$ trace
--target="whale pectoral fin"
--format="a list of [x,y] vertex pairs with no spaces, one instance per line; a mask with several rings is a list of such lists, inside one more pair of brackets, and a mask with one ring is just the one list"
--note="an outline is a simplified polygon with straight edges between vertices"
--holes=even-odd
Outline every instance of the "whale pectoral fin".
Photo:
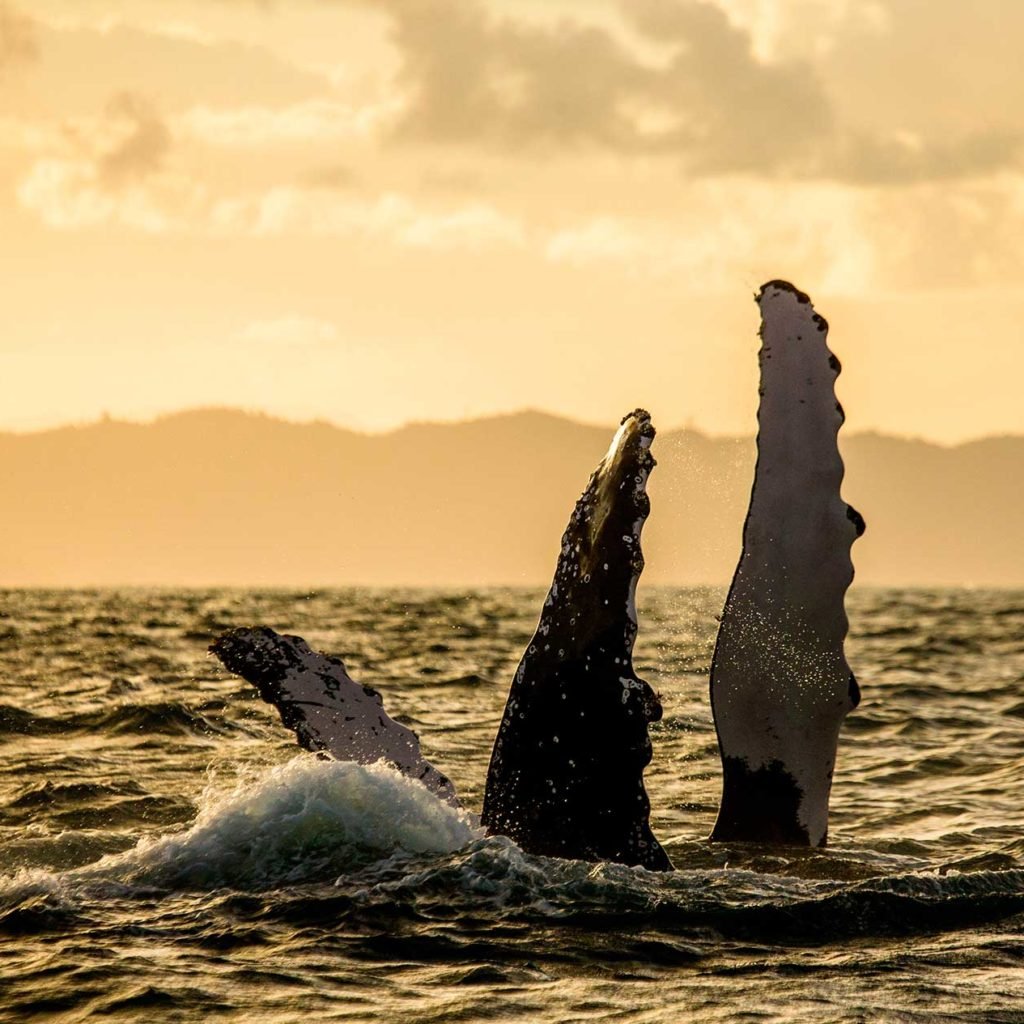
[[514,677],[490,761],[481,822],[492,832],[507,835],[528,852],[575,859],[616,861],[661,870],[672,867],[649,826],[649,803],[642,774],[652,755],[647,725],[661,716],[661,706],[651,687],[634,675],[631,652],[637,629],[635,589],[644,564],[639,536],[650,509],[645,483],[655,463],[649,449],[655,433],[648,414],[638,409],[626,417],[573,512],[562,539],[560,558],[537,628]]
[[263,700],[277,707],[284,725],[294,731],[299,744],[307,750],[325,753],[336,759],[368,765],[384,759],[406,775],[418,780],[439,797],[457,806],[458,800],[451,782],[422,757],[417,735],[385,714],[380,693],[353,681],[340,660],[312,651],[301,637],[280,635],[268,627],[234,629],[218,638],[210,649],[228,670],[254,684]]
[[763,286],[757,298],[762,318],[758,460],[743,535],[743,549],[723,611],[711,670],[711,699],[723,766],[723,794],[712,839],[799,843],[816,846],[826,842],[829,796],[841,721],[859,702],[860,690],[843,654],[847,625],[843,599],[854,574],[850,554],[852,542],[864,532],[864,519],[840,495],[844,469],[836,438],[844,417],[833,388],[841,366],[826,344],[828,326],[805,295],[786,282],[773,281]]

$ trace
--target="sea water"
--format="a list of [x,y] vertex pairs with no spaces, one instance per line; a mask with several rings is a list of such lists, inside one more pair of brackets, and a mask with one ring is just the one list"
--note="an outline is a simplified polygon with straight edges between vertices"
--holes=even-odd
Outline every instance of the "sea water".
[[[515,665],[535,626],[542,592],[524,591],[0,591],[0,1020],[123,1021],[667,1021],[1024,1021],[1024,592],[853,589],[848,653],[864,697],[841,734],[827,850],[708,844],[721,776],[707,692],[721,590],[642,590],[635,667],[661,694],[666,716],[651,729],[655,757],[647,773],[654,828],[677,868],[671,873],[532,857],[502,837],[485,837],[476,822],[490,749]],[[426,756],[453,779],[467,810],[456,811],[385,767],[324,761],[300,751],[274,711],[205,652],[220,631],[258,623],[305,636],[313,647],[342,656],[354,677],[381,690],[389,713],[419,733]]]

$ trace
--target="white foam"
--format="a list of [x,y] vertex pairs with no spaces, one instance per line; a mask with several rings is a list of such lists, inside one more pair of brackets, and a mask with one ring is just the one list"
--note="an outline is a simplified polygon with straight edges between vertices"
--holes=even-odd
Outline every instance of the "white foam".
[[[57,886],[93,881],[161,885],[199,885],[203,887],[270,886],[328,877],[398,854],[447,854],[460,849],[483,834],[470,815],[441,801],[417,781],[407,778],[383,763],[366,766],[318,758],[304,752],[288,762],[263,771],[226,792],[209,790],[203,797],[197,818],[186,831],[141,840],[134,848],[56,877]],[[49,889],[35,872],[12,881]]]

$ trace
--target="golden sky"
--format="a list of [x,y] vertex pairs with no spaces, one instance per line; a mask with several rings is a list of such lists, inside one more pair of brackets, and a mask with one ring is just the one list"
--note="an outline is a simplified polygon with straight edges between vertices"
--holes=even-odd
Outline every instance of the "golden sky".
[[1024,429],[1019,379],[1024,368],[1024,4],[1017,0],[329,0],[0,0],[0,429],[27,429],[112,415],[137,419],[196,405],[227,405],[375,430],[418,419],[450,419],[532,406],[607,425],[640,403],[663,429],[688,423],[714,433],[752,433],[756,403],[756,287],[780,276],[809,291],[832,325],[831,344],[845,364],[840,390],[851,430],[875,429],[947,441]]

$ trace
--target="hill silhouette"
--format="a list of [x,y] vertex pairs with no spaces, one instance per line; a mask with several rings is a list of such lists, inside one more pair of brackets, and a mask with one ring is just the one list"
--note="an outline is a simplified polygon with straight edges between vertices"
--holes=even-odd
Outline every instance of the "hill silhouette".
[[[542,413],[527,412],[452,424],[414,424],[385,435],[364,435],[322,423],[296,424],[233,410],[201,410],[175,414],[145,425],[109,421],[30,434],[0,434],[0,471],[6,484],[5,528],[0,537],[0,586],[122,585],[547,584],[568,514],[611,437],[612,429],[587,426]],[[844,495],[865,514],[869,530],[853,551],[859,582],[894,585],[1024,585],[1024,437],[991,438],[949,448],[925,442],[864,433],[841,440],[847,471]],[[652,514],[645,531],[646,583],[726,583],[734,569],[753,468],[753,439],[711,438],[690,429],[660,434],[653,448],[659,464],[651,479]]]

